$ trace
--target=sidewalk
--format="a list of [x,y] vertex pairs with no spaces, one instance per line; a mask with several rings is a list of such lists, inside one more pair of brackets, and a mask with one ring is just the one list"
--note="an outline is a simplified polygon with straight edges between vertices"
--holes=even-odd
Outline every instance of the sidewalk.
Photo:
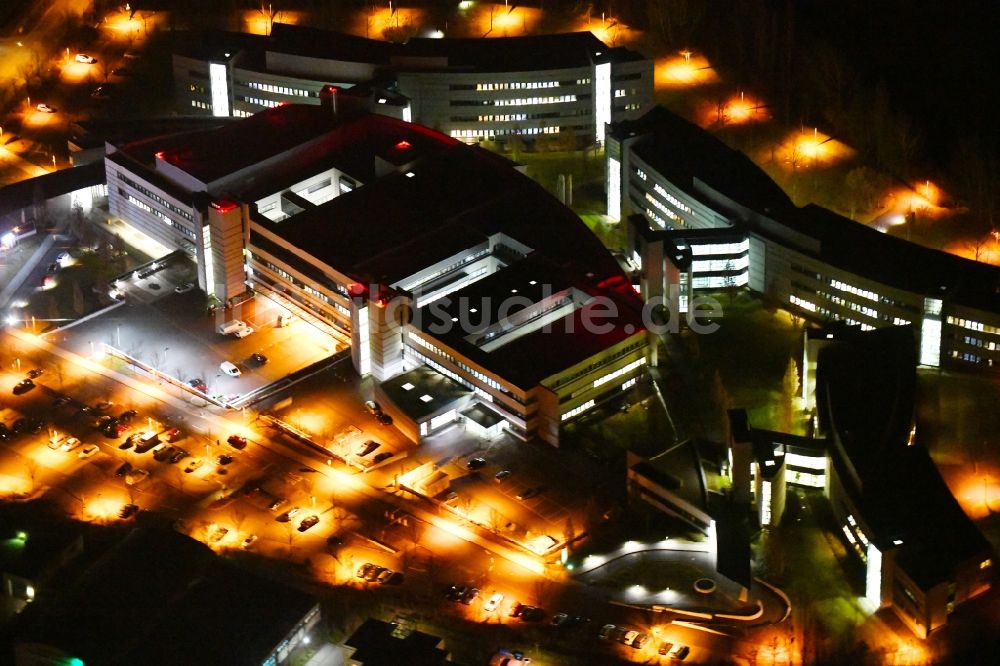
[[303,665],[306,666],[341,666],[346,663],[346,658],[343,648],[326,643]]
[[[0,293],[0,309],[5,308],[13,295],[21,286],[38,263],[40,258],[50,249],[55,240],[55,234],[48,234],[27,260],[26,259],[14,276],[9,280]],[[5,252],[9,253],[12,251],[8,250]]]

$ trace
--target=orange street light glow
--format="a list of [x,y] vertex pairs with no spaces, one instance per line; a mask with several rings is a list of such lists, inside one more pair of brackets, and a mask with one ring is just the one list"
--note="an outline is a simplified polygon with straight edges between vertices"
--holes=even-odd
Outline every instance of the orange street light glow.
[[978,473],[966,473],[954,479],[950,486],[953,490],[955,497],[968,516],[974,520],[979,520],[987,517],[994,512],[993,508],[1000,506],[1000,485],[992,473],[986,473],[981,468]]
[[695,114],[697,124],[703,128],[707,128],[717,125],[737,125],[771,121],[771,115],[765,103],[760,99],[741,91],[726,99],[715,102],[706,100],[700,104]]
[[84,510],[84,519],[103,522],[113,520],[118,518],[119,513],[124,505],[121,501],[103,497],[98,497],[87,500]]
[[19,476],[5,475],[0,475],[0,497],[6,497],[25,494],[30,491],[30,481]]
[[479,35],[489,37],[522,36],[531,32],[540,18],[540,13],[538,9],[499,4],[482,4],[471,20],[478,27],[475,32]]
[[267,14],[258,10],[247,10],[242,13],[242,23],[244,27],[244,31],[250,34],[263,35],[268,35],[273,24],[280,23],[296,25],[300,23],[303,17],[302,12],[288,11],[275,11],[273,20],[268,20]]
[[657,89],[685,87],[715,83],[720,80],[718,75],[704,56],[689,51],[685,51],[675,56],[657,60],[655,64],[655,83]]
[[422,25],[424,19],[422,10],[418,9],[394,7],[391,9],[387,7],[381,7],[372,12],[358,12],[355,33],[374,39],[386,39],[386,31],[418,27]]
[[[794,170],[819,167],[827,167],[842,161],[853,155],[854,151],[845,144],[832,138],[828,135],[818,132],[817,128],[804,131],[796,131],[787,136],[773,153],[776,160],[786,168]],[[768,161],[771,156],[770,150],[766,149],[769,155],[763,156],[764,161]]]

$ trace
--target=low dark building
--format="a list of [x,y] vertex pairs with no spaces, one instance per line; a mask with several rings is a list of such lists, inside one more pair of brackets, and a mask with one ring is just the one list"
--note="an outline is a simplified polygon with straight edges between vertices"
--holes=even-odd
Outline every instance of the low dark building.
[[61,594],[41,598],[17,617],[10,633],[15,637],[12,654],[1,655],[0,661],[25,666],[49,666],[71,663],[74,658],[86,664],[136,665],[175,664],[225,665],[248,664],[275,666],[286,663],[292,651],[321,621],[319,605],[309,595],[248,573],[217,557],[208,547],[184,535],[168,530],[138,528],[101,558]]
[[351,666],[397,666],[403,664],[410,666],[437,666],[451,662],[448,651],[444,647],[444,642],[442,638],[415,630],[408,623],[388,622],[369,618],[343,644],[349,651],[347,663]]

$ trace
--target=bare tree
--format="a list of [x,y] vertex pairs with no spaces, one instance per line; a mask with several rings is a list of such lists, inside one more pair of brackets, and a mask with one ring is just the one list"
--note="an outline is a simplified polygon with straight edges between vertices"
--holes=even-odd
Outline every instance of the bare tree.
[[25,462],[26,475],[30,483],[30,489],[28,494],[33,494],[36,489],[36,480],[40,465],[34,458],[27,458]]

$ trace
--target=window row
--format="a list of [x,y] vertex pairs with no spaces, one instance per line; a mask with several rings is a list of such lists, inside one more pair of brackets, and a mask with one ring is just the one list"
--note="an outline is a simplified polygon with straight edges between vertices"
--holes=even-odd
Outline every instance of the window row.
[[256,82],[246,82],[248,87],[266,92],[291,96],[308,97],[315,96],[307,90]]
[[190,221],[194,221],[191,213],[178,207],[136,182],[126,176],[121,172],[117,172],[117,178],[133,189],[143,194],[150,199],[167,209]]

